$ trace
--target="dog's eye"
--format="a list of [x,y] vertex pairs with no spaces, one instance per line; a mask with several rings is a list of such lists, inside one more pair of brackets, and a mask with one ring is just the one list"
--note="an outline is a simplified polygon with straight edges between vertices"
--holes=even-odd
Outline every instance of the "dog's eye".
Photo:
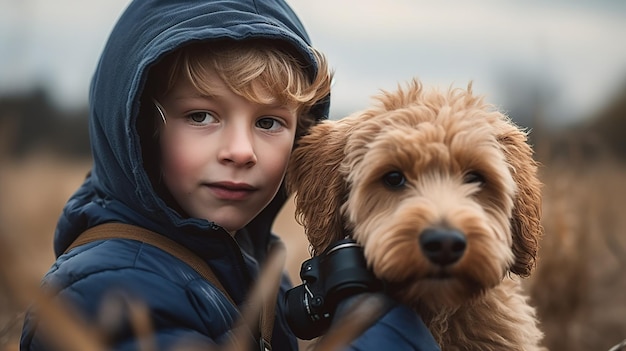
[[395,188],[400,188],[404,186],[406,182],[406,179],[404,175],[400,172],[396,171],[392,171],[384,175],[382,179],[385,185],[390,188],[397,189]]
[[485,183],[485,179],[483,175],[481,173],[473,171],[474,172],[469,172],[465,175],[463,179],[464,183],[468,184],[471,183],[476,183],[480,186],[484,185]]

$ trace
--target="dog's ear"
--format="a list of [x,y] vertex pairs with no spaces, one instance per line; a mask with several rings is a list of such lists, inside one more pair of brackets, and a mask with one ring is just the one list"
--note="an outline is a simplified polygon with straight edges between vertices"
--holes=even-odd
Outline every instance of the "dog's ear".
[[287,188],[290,193],[295,192],[296,214],[298,222],[303,225],[314,254],[322,251],[333,242],[344,237],[343,223],[340,209],[347,192],[344,177],[339,170],[339,166],[343,158],[346,139],[345,134],[339,132],[340,126],[338,122],[327,120],[311,128],[308,134],[301,138],[291,156],[286,177]]
[[527,134],[516,126],[506,119],[504,124],[508,125],[502,128],[502,132],[497,139],[502,146],[514,180],[518,187],[512,216],[513,250],[515,257],[515,261],[510,272],[527,277],[535,266],[539,240],[543,233],[543,228],[541,224],[541,185],[537,173],[538,164],[533,158],[533,152],[527,140]]

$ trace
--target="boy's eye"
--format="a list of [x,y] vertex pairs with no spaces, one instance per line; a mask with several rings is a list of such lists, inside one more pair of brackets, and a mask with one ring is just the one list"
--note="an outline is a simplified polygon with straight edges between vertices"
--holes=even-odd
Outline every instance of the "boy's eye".
[[198,112],[193,112],[187,115],[188,119],[195,124],[206,124],[211,123],[215,121],[215,117],[210,112],[206,111],[196,111]]
[[274,118],[266,117],[267,118],[262,118],[257,121],[256,123],[257,127],[267,130],[273,131],[283,126],[282,125],[282,124]]

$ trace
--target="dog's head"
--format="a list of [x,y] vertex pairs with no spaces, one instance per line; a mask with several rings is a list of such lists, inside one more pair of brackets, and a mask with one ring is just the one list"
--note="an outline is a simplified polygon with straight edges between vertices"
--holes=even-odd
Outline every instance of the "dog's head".
[[[507,271],[523,276],[528,276],[534,266],[542,227],[540,223],[541,201],[537,167],[525,134],[504,115],[484,103],[481,98],[473,96],[471,90],[451,89],[447,92],[425,91],[416,80],[405,89],[383,93],[377,106],[336,121],[325,121],[312,128],[300,141],[292,156],[287,174],[287,187],[296,193],[296,212],[315,254],[348,233],[364,246],[366,258],[378,276],[392,283],[404,284],[427,279],[443,281],[451,274],[460,282],[455,289],[480,291],[499,282]],[[408,294],[425,294],[423,283]],[[442,244],[447,252],[441,253]]]

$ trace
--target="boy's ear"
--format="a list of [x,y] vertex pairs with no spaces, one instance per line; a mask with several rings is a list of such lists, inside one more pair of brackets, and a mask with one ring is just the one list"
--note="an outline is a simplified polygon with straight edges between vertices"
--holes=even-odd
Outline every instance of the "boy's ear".
[[339,132],[339,127],[336,121],[327,120],[311,128],[308,134],[304,136],[298,141],[297,146],[291,156],[286,177],[287,188],[290,193],[295,192],[296,216],[297,222],[303,225],[314,254],[322,251],[333,242],[342,238],[343,234],[343,224],[340,208],[346,194],[346,184],[339,170],[339,166],[343,158],[346,139],[344,134]]

